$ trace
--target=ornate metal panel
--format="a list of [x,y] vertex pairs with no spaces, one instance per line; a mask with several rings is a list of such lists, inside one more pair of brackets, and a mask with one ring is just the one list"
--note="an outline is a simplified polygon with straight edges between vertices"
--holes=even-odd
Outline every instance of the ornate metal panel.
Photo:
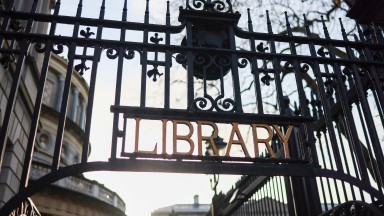
[[[305,22],[306,36],[294,36],[285,13],[287,35],[273,34],[268,10],[266,16],[267,33],[254,32],[250,12],[248,11],[248,29],[244,30],[237,25],[242,15],[234,10],[230,1],[188,0],[179,10],[178,25],[171,25],[170,7],[168,1],[164,24],[150,24],[149,19],[149,1],[147,0],[143,23],[127,21],[127,1],[124,1],[121,20],[105,20],[105,0],[101,2],[99,19],[82,17],[83,6],[80,0],[75,17],[59,15],[61,2],[57,0],[52,14],[36,13],[38,0],[34,0],[30,12],[13,11],[12,4],[0,11],[2,22],[0,29],[1,51],[1,64],[12,74],[13,80],[0,134],[1,163],[4,154],[11,116],[18,93],[23,65],[30,50],[37,51],[43,59],[39,73],[38,88],[33,109],[19,192],[0,211],[0,215],[6,215],[21,202],[44,186],[62,178],[84,172],[101,170],[124,171],[235,174],[259,176],[258,184],[241,194],[244,200],[219,211],[232,213],[258,190],[268,184],[268,191],[278,187],[285,193],[289,214],[304,215],[314,215],[330,209],[321,209],[321,202],[332,203],[332,207],[346,201],[359,199],[369,203],[384,203],[383,188],[384,168],[382,139],[383,125],[383,33],[380,28],[373,27],[370,35],[364,35],[360,27],[353,41],[348,38],[341,22],[342,41],[331,39],[324,23],[324,38],[315,38]],[[29,185],[28,180],[50,56],[59,54],[68,59],[67,70],[59,113],[54,155],[50,173]],[[87,162],[97,76],[99,63],[102,58],[116,66],[115,100],[111,107],[113,122],[110,158],[100,162]],[[84,132],[81,161],[77,164],[65,167],[59,165],[73,73],[90,73],[89,93]],[[143,144],[139,139],[143,121],[159,125],[152,128],[161,132],[155,144]],[[128,69],[138,79],[130,91],[140,96],[137,103],[123,100],[128,87],[123,85]],[[157,97],[161,102],[155,105],[151,104],[148,89],[155,83],[161,83],[161,90]],[[63,36],[56,33],[56,26],[63,23],[74,28],[71,36]],[[45,34],[32,31],[33,22],[49,23],[49,32]],[[103,33],[107,29],[119,30],[119,39],[103,39]],[[224,153],[220,152],[216,141],[219,135],[224,136],[228,143]],[[130,31],[139,32],[144,37],[140,43],[126,39]],[[295,93],[288,98],[285,91],[288,84],[294,86]],[[139,69],[131,69],[127,65],[137,59],[140,63]],[[206,142],[214,152],[210,155],[204,155]],[[249,130],[250,143],[245,141],[244,127]],[[179,92],[183,92],[182,103],[176,104]],[[289,52],[280,52],[280,45],[289,47]],[[305,47],[305,52],[298,54],[297,46]],[[284,181],[277,182],[274,176],[284,176]],[[248,88],[243,83],[244,79],[251,80]],[[284,76],[289,74],[293,76],[289,83]],[[181,79],[182,87],[172,88]],[[178,44],[173,43],[175,38],[182,38]],[[246,45],[240,46],[239,41],[246,41]],[[258,196],[259,200],[267,196]]]

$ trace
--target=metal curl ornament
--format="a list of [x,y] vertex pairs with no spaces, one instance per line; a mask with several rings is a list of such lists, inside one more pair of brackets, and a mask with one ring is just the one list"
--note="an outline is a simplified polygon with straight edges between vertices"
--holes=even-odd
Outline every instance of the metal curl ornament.
[[248,60],[246,58],[242,58],[240,59],[239,59],[238,63],[238,67],[241,68],[245,68],[248,64]]
[[41,43],[36,43],[35,46],[35,51],[38,53],[44,53],[47,49],[46,45],[44,45]]
[[317,52],[318,55],[322,57],[326,57],[326,55],[329,55],[329,52],[325,51],[326,48],[324,47],[320,47]]
[[285,69],[289,72],[293,72],[294,70],[293,64],[289,61],[286,61],[283,67],[285,68],[283,69]]
[[229,98],[224,99],[221,103],[221,106],[225,109],[221,109],[218,105],[220,104],[219,99],[220,101],[223,97],[224,96],[220,96],[215,99],[215,101],[214,106],[217,111],[226,112],[234,112],[235,108],[235,101],[233,99]]
[[184,67],[186,67],[187,59],[185,54],[179,53],[181,54],[177,54],[175,57],[176,62],[180,64]]
[[202,67],[207,67],[211,65],[212,63],[212,57],[210,55],[203,53],[195,53],[194,58],[194,64],[204,66]]
[[227,68],[227,67],[229,68],[231,64],[231,60],[229,56],[227,55],[216,55],[214,58],[215,62],[214,60],[215,65],[217,65],[219,67]]
[[[199,97],[195,99],[193,103],[194,107],[195,110],[206,111],[213,111],[214,108],[213,103],[214,105],[214,101],[212,97],[208,95],[204,95],[204,99],[203,97]],[[207,108],[208,102],[209,101],[211,105],[211,106]]]
[[203,11],[215,12],[228,13],[233,13],[233,8],[232,4],[230,0],[213,0],[215,1],[209,0],[187,0],[186,3],[186,8],[190,10]]
[[107,58],[112,59],[116,59],[118,56],[118,52],[116,48],[108,48],[106,52],[106,54]]
[[135,53],[133,49],[126,49],[123,55],[124,55],[125,58],[129,60],[133,59],[135,57]]
[[305,73],[307,73],[309,71],[310,67],[308,64],[304,63],[304,64],[300,66],[300,72]]
[[63,53],[64,49],[64,45],[62,44],[53,44],[52,47],[52,52],[57,55]]

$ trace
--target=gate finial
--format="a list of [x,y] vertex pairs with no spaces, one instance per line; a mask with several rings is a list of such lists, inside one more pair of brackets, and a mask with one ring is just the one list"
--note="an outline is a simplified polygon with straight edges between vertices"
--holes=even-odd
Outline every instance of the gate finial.
[[287,13],[287,11],[284,12],[285,16],[286,24],[287,32],[289,36],[292,36],[292,32],[289,21]]
[[103,0],[102,3],[100,10],[100,14],[99,17],[100,19],[104,19],[105,11],[105,0]]
[[149,22],[149,0],[146,0],[146,8],[145,12],[144,23],[148,24]]
[[269,15],[269,11],[267,10],[266,9],[267,23],[268,33],[271,34],[273,34],[271,23]]
[[323,24],[323,29],[326,39],[330,39],[329,33],[325,23],[324,18],[325,17],[321,16],[322,26]]

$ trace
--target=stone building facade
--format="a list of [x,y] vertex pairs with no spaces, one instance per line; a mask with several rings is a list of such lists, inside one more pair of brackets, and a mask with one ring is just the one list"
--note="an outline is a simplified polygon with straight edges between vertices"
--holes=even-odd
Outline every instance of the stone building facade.
[[[37,92],[37,85],[43,58],[31,46],[28,56],[25,61],[17,99],[10,120],[10,129],[8,130],[6,151],[0,172],[0,207],[18,192],[27,143],[34,103]],[[42,215],[119,215],[125,215],[125,204],[117,194],[99,183],[88,179],[81,175],[63,179],[33,195],[32,199]],[[52,53],[49,68],[43,99],[43,105],[36,140],[32,168],[30,174],[30,181],[35,180],[49,172],[54,150],[58,118],[64,86],[64,80],[67,69],[67,62],[64,58]],[[70,96],[65,130],[61,155],[61,166],[71,165],[80,162],[88,93],[88,86],[86,82],[75,70],[72,79]],[[12,82],[12,78],[17,60],[17,56],[10,56],[10,62],[8,56],[0,56],[0,127],[3,123],[4,115],[7,104]],[[51,0],[39,0],[37,7],[37,13],[50,13],[55,2]],[[15,0],[13,9],[19,11],[29,11],[33,1]],[[48,23],[37,22],[33,24],[32,31],[44,33],[48,30]],[[5,40],[1,46],[15,46],[12,41]],[[12,1],[1,0],[0,6],[4,7]],[[19,25],[12,24],[16,32]]]

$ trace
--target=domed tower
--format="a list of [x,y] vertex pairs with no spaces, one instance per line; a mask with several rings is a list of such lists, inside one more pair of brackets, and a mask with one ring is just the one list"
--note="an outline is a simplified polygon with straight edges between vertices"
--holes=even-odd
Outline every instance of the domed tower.
[[[125,216],[125,202],[114,192],[97,182],[86,178],[82,175],[62,179],[34,194],[31,198],[42,215],[53,216],[57,215],[96,216],[112,215]],[[27,137],[26,135],[31,121],[32,106],[35,102],[30,98],[35,98],[39,74],[43,60],[43,56],[35,51],[34,47],[31,47],[23,72],[23,76],[21,80],[21,87],[15,106],[11,130],[8,136],[9,143],[6,150],[0,173],[0,208],[14,194],[18,191]],[[41,112],[37,134],[32,165],[29,177],[33,181],[50,172],[50,168],[54,152],[58,121],[64,87],[64,81],[67,71],[68,64],[66,59],[55,54],[51,53]],[[84,78],[79,75],[77,71],[73,71],[68,109],[62,148],[60,165],[65,166],[79,163],[81,157],[88,93],[88,85]],[[6,65],[1,62],[0,69],[0,124],[4,116],[4,112],[10,85],[12,78],[12,67],[16,60]],[[37,13],[50,13],[55,1],[51,0],[39,0],[37,6]],[[29,11],[33,1],[15,0],[12,9],[19,11]],[[46,33],[48,29],[48,23],[40,22],[35,22],[31,30],[37,33]],[[0,7],[5,7],[13,1],[1,0]],[[6,40],[2,46],[10,46]]]
[[[125,204],[117,194],[95,181],[90,180],[81,175],[63,179],[55,183],[51,186],[35,194],[32,199],[40,212],[50,215],[93,215],[124,215],[125,208]],[[36,140],[35,151],[30,177],[32,181],[50,172],[56,137],[58,112],[61,104],[61,96],[63,92],[64,78],[67,68],[67,61],[61,57],[56,55],[52,55],[51,60],[50,67],[46,83],[39,129]],[[85,113],[87,102],[88,86],[85,80],[76,72],[72,78],[72,87],[68,112],[61,156],[61,165],[63,166],[75,164],[80,162],[82,145],[82,141],[85,118]]]

